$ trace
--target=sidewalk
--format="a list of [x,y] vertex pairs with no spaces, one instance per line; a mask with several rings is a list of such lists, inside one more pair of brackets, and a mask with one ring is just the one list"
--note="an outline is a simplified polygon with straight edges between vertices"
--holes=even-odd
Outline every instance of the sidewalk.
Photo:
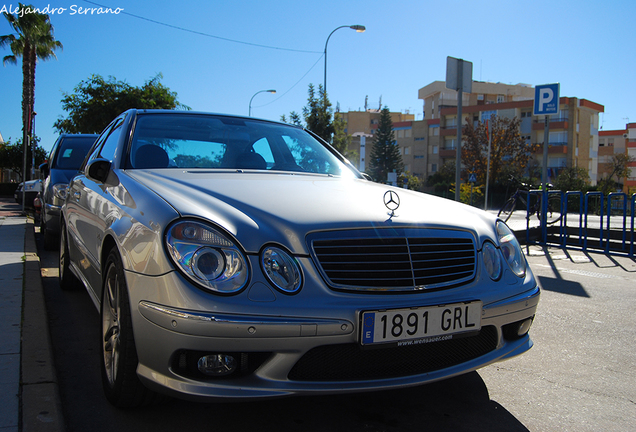
[[0,432],[61,432],[65,430],[60,404],[48,328],[47,316],[42,289],[40,266],[36,247],[32,217],[23,215],[21,206],[10,197],[0,197],[0,318],[0,386]]

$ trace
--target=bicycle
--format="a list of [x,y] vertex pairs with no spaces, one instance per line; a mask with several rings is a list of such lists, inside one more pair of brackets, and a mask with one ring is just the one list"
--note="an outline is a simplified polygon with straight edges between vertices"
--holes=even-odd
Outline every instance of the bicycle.
[[[510,179],[520,185],[510,197],[506,201],[498,212],[498,216],[505,222],[507,222],[516,208],[518,199],[522,204],[526,211],[526,219],[529,219],[532,215],[536,215],[539,221],[542,220],[541,216],[543,191],[539,190],[531,185],[520,181],[511,175]],[[559,221],[562,217],[561,210],[561,199],[560,195],[550,195],[548,191],[547,215],[546,220],[546,224],[553,224]],[[536,200],[531,202],[530,196],[536,196]],[[527,198],[523,198],[525,193]],[[551,188],[550,184],[547,189]]]

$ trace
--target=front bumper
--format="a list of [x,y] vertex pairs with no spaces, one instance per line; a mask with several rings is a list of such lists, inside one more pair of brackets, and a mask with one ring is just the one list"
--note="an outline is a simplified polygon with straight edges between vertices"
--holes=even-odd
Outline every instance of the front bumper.
[[54,233],[60,233],[60,224],[61,206],[54,205],[49,203],[44,203],[44,210],[43,214],[45,225],[47,230]]
[[[262,281],[254,281],[242,296],[249,301],[233,308],[229,305],[237,303],[237,297],[214,297],[212,304],[208,293],[189,287],[179,274],[172,272],[158,278],[126,272],[131,300],[134,330],[139,360],[138,375],[145,385],[158,391],[193,400],[227,399],[248,399],[285,396],[297,394],[320,394],[377,390],[417,385],[456,376],[520,354],[531,348],[532,342],[528,334],[517,337],[505,336],[504,328],[534,317],[541,292],[532,276],[525,281],[532,282],[527,290],[507,298],[484,303],[482,313],[482,333],[489,332],[492,346],[477,355],[430,370],[378,377],[349,378],[348,371],[334,379],[331,375],[323,379],[308,379],[302,374],[295,374],[296,366],[316,350],[331,346],[339,353],[341,347],[353,353],[355,360],[363,363],[385,350],[361,350],[359,344],[359,325],[361,311],[375,308],[374,303],[406,302],[404,296],[364,296],[331,292],[324,288],[331,296],[321,302],[316,299],[301,302],[307,307],[286,308],[292,303],[299,304],[297,296],[285,296],[273,291]],[[245,372],[231,377],[213,378],[187,373],[185,353],[230,353],[250,359]],[[348,360],[328,358],[335,368]],[[407,352],[400,348],[390,348],[395,356]],[[252,358],[258,358],[258,364],[254,366]],[[433,300],[438,304],[445,304],[440,300]],[[179,303],[180,307],[166,306]],[[355,307],[353,299],[359,299]]]

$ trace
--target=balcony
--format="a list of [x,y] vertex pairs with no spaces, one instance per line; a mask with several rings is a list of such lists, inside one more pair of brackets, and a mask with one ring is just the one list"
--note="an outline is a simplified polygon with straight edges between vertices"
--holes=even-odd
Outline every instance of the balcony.
[[[567,154],[567,148],[568,150],[567,142],[558,142],[554,143],[549,143],[548,146],[548,154]],[[539,149],[534,153],[536,154],[541,154],[543,151],[543,143],[536,143],[533,145],[539,145]]]
[[439,150],[439,156],[440,158],[444,158],[455,157],[457,152],[456,148],[443,148]]
[[[557,118],[549,118],[549,126],[550,130],[561,129],[568,129],[569,125],[568,118],[564,117]],[[545,126],[545,120],[533,120],[532,130],[544,130]]]

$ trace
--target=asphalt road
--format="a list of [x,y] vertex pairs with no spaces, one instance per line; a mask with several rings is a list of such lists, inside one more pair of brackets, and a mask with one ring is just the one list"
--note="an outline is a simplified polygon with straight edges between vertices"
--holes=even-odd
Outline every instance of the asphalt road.
[[536,247],[527,248],[529,262],[544,287],[537,317],[531,331],[535,346],[522,356],[446,381],[402,390],[350,395],[292,398],[236,404],[202,404],[171,399],[159,405],[137,410],[120,410],[109,405],[102,394],[99,367],[99,316],[85,291],[65,292],[59,290],[57,276],[57,253],[44,251],[36,229],[55,362],[65,420],[69,432],[194,430],[199,431],[330,431],[633,431],[636,423],[636,283],[636,263],[633,259],[551,249],[548,254]]

